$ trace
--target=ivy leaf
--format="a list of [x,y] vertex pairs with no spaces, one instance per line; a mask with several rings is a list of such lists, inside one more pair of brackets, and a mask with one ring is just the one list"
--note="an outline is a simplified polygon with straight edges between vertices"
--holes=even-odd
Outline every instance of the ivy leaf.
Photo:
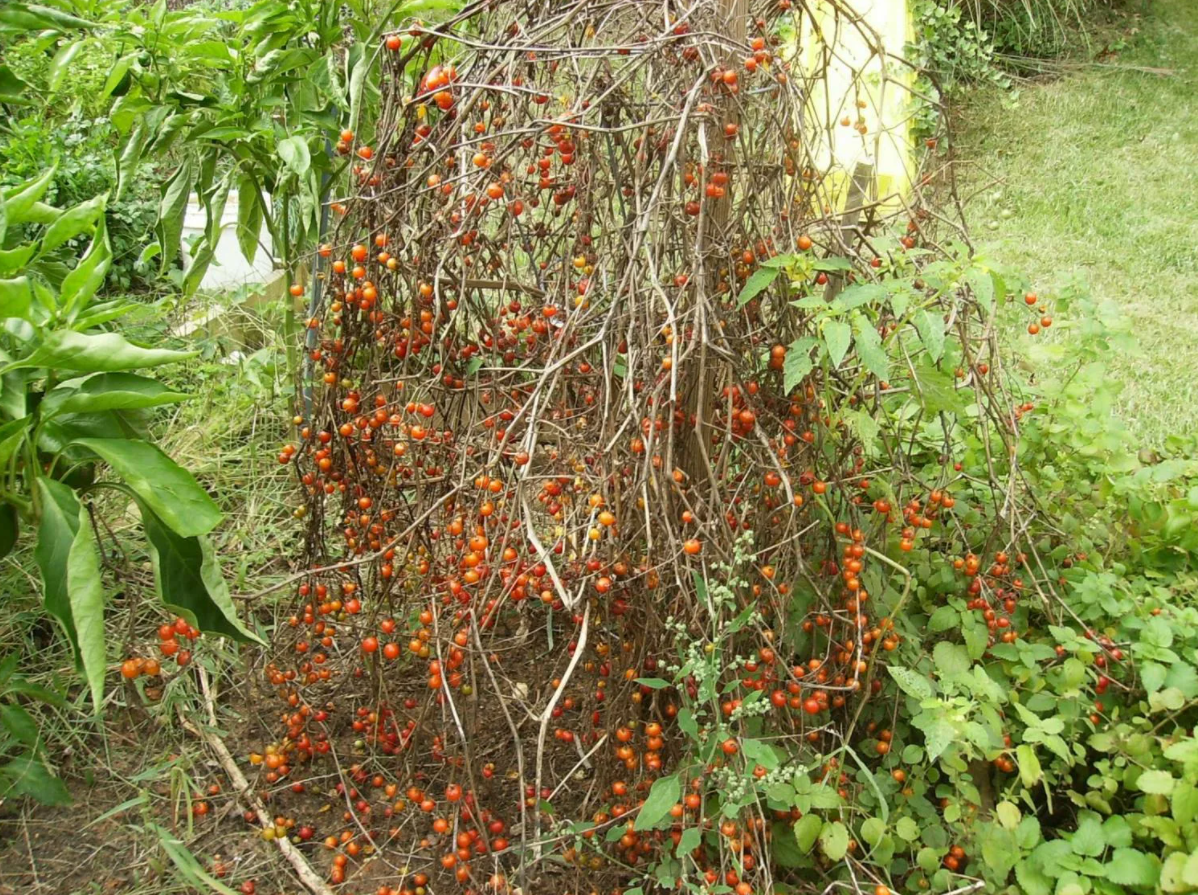
[[930,314],[925,309],[921,309],[915,313],[913,320],[921,340],[928,353],[928,357],[934,362],[939,361],[943,355],[945,342],[945,330],[943,320]]
[[824,824],[819,836],[820,845],[826,856],[833,861],[839,861],[844,858],[848,850],[849,837],[847,829],[843,823],[836,821]]
[[669,811],[681,799],[681,785],[679,777],[677,773],[655,781],[633,827],[637,832],[656,828],[669,817]]
[[757,270],[748,278],[738,296],[737,306],[742,307],[771,285],[781,272],[777,267],[762,267]]
[[810,372],[814,366],[810,353],[812,348],[819,344],[817,338],[805,336],[795,340],[788,349],[784,361],[783,371],[784,381],[783,386],[786,393],[792,391]]
[[833,369],[838,368],[847,353],[852,341],[852,331],[849,324],[838,320],[827,320],[824,324],[822,332],[823,337]]

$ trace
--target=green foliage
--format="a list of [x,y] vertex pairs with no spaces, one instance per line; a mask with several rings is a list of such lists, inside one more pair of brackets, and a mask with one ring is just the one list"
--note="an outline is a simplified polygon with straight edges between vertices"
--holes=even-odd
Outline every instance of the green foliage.
[[[5,508],[3,545],[11,551],[23,528],[36,533],[35,558],[42,575],[45,610],[61,624],[89,686],[96,709],[101,707],[107,662],[104,614],[103,562],[93,521],[97,489],[116,490],[136,502],[150,538],[158,587],[164,601],[194,624],[241,639],[255,639],[237,618],[205,537],[222,518],[213,501],[192,477],[146,438],[149,409],[185,399],[139,371],[192,358],[194,353],[138,346],[110,326],[137,306],[127,302],[96,302],[96,295],[113,260],[104,218],[105,194],[62,210],[43,201],[55,173],[51,169],[35,180],[0,192],[3,249],[0,253],[0,315],[6,322],[0,338],[0,500]],[[103,462],[120,479],[96,482],[96,469]],[[81,257],[71,258],[68,247],[80,239],[88,245]]]
[[34,684],[18,671],[19,655],[13,653],[0,663],[0,800],[13,795],[30,797],[46,805],[66,805],[72,800],[64,784],[52,771],[36,714],[36,705],[65,706],[62,696]]

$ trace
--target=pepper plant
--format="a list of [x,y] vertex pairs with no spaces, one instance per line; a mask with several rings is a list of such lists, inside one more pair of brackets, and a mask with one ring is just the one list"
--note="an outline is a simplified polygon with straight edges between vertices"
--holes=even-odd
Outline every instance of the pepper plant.
[[[97,710],[101,707],[107,663],[104,617],[106,599],[96,530],[101,494],[111,491],[135,503],[144,528],[158,595],[175,612],[197,628],[245,640],[258,639],[238,619],[207,536],[221,520],[220,509],[189,472],[174,462],[150,439],[148,424],[151,409],[187,399],[143,371],[193,358],[193,353],[135,344],[119,332],[119,323],[138,303],[96,298],[113,258],[104,225],[105,194],[63,210],[41,202],[54,174],[52,168],[34,180],[0,193],[0,501],[0,554],[7,555],[25,532],[35,541],[34,556],[41,573],[45,608],[69,640]],[[82,256],[74,260],[66,248],[78,239],[88,241]]]

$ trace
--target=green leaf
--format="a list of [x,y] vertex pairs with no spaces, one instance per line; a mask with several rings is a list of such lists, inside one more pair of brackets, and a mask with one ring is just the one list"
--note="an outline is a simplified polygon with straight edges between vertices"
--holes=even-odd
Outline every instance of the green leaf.
[[1102,854],[1106,847],[1105,838],[1099,817],[1092,812],[1083,812],[1079,819],[1077,829],[1070,839],[1071,850],[1076,854],[1085,856],[1096,857]]
[[71,610],[66,571],[70,550],[78,529],[78,522],[81,506],[74,493],[67,485],[40,475],[37,482],[42,514],[40,519],[34,557],[41,573],[43,584],[43,599],[46,610],[62,624],[78,660],[80,661],[76,631]]
[[819,816],[814,814],[806,814],[794,824],[794,834],[799,848],[805,853],[810,852],[818,838],[823,827],[823,822]]
[[869,817],[861,823],[861,838],[872,847],[877,845],[881,840],[885,832],[886,825],[880,818],[874,817]]
[[949,677],[967,672],[972,664],[964,648],[959,645],[945,641],[940,641],[935,646],[933,653],[933,660],[937,673],[942,677]]
[[83,48],[85,44],[85,40],[77,40],[63,45],[53,57],[46,74],[46,82],[50,92],[57,92],[74,59]]
[[237,891],[227,886],[205,871],[196,858],[184,843],[174,837],[165,829],[155,824],[148,824],[148,828],[156,833],[162,848],[175,866],[183,880],[193,889],[208,889],[221,895],[238,895]]
[[873,302],[885,297],[887,293],[886,287],[877,283],[863,283],[849,285],[836,297],[835,302],[847,311],[860,306]]
[[1160,878],[1160,864],[1156,857],[1131,848],[1118,848],[1112,852],[1110,860],[1105,866],[1107,879],[1116,885],[1146,887],[1154,887]]
[[916,842],[920,837],[920,830],[918,824],[913,818],[905,816],[899,819],[896,824],[896,834],[902,839],[908,842]]
[[683,830],[675,853],[679,858],[688,855],[692,852],[701,844],[702,838],[702,833],[700,828],[696,826],[692,826]]
[[828,272],[850,271],[854,269],[853,264],[846,258],[833,256],[817,260],[812,266],[812,270]]
[[11,793],[32,798],[41,803],[50,806],[71,805],[72,799],[64,783],[52,774],[38,758],[26,755],[15,758],[0,767],[0,799]]
[[1005,828],[1012,831],[1017,828],[1021,820],[1021,811],[1013,802],[1004,800],[998,803],[995,810],[996,815],[1001,825]]
[[32,297],[29,281],[24,275],[13,279],[0,279],[0,318],[28,318]]
[[762,262],[762,267],[780,269],[789,267],[793,265],[798,261],[800,256],[790,253],[777,255]]
[[250,176],[244,176],[238,182],[238,215],[236,231],[239,245],[246,260],[252,263],[257,252],[262,222],[262,210],[260,205],[255,182]]
[[932,684],[928,679],[914,671],[900,666],[890,665],[887,669],[891,676],[907,695],[922,701],[933,697],[934,693]]
[[637,678],[634,683],[656,690],[666,688],[670,686],[669,682],[659,678]]
[[0,30],[11,31],[24,35],[24,32],[34,32],[44,30],[64,31],[71,30],[88,30],[96,26],[93,23],[53,8],[34,4],[28,4],[14,0],[6,0],[5,4],[0,4]]
[[140,409],[180,402],[189,399],[189,395],[172,391],[156,380],[130,373],[115,372],[96,374],[63,382],[48,393],[38,408],[43,420],[57,414],[74,413],[93,413],[101,411]]
[[7,556],[15,545],[19,535],[19,516],[17,508],[9,503],[0,503],[0,558]]
[[822,327],[822,334],[833,369],[837,368],[846,355],[852,340],[852,331],[849,324],[843,321],[828,319]]
[[771,285],[780,273],[780,269],[773,267],[761,267],[750,275],[741,290],[737,299],[737,306],[742,307]]
[[943,320],[938,316],[934,316],[924,309],[920,309],[913,315],[913,320],[921,340],[927,350],[930,361],[937,362],[943,356],[945,341],[945,329]]
[[838,821],[824,823],[819,839],[822,850],[831,861],[840,861],[847,855],[849,838],[848,831],[845,825]]
[[4,192],[7,219],[9,224],[22,223],[28,220],[27,216],[34,207],[44,196],[57,172],[57,166],[53,165],[35,179],[15,187],[8,188]]
[[669,818],[669,811],[681,799],[681,784],[678,773],[654,781],[646,800],[638,815],[634,825],[636,831],[655,829]]
[[179,257],[184,217],[192,189],[195,175],[193,162],[189,154],[164,187],[158,210],[158,217],[156,227],[162,252],[161,265],[163,269]]
[[69,602],[78,640],[79,654],[92,697],[94,709],[98,714],[102,705],[107,654],[104,626],[104,598],[100,563],[95,534],[86,507],[80,505],[77,530],[67,555],[66,579]]
[[7,731],[12,738],[31,749],[35,749],[39,743],[40,735],[36,721],[24,708],[18,705],[9,703],[0,703],[0,728]]
[[1136,786],[1144,793],[1168,795],[1173,792],[1176,781],[1167,770],[1148,770],[1141,774],[1136,782]]
[[880,380],[885,381],[889,375],[889,357],[882,345],[881,337],[870,321],[862,315],[854,319],[855,329],[855,341],[857,353],[867,370]]
[[1021,781],[1025,787],[1030,787],[1040,780],[1043,775],[1041,765],[1033,747],[1027,744],[1020,744],[1016,749],[1016,757]]
[[63,279],[59,292],[59,304],[68,319],[73,319],[77,311],[87,304],[102,285],[112,262],[112,254],[106,226],[103,218],[101,218],[86,253],[73,270]]
[[291,136],[279,142],[277,148],[280,157],[286,166],[299,177],[303,177],[311,167],[311,158],[308,146],[305,140],[298,136]]
[[787,394],[798,386],[814,367],[810,354],[811,350],[819,343],[814,337],[805,336],[797,339],[788,347],[783,366],[784,390]]
[[946,720],[936,720],[924,729],[925,745],[929,761],[934,761],[957,739],[956,727],[950,722]]
[[915,378],[922,405],[929,413],[950,412],[963,416],[965,415],[965,405],[961,395],[956,389],[954,379],[949,375],[939,370],[930,363],[924,363],[915,367]]
[[208,533],[221,521],[222,515],[212,498],[198,484],[189,472],[178,465],[157,447],[147,442],[133,440],[85,438],[75,442],[93,451],[112,467],[145,504],[175,532],[185,538]]
[[[11,105],[24,105],[33,101],[33,97],[29,95],[29,85],[12,71],[8,66],[0,64],[0,103]],[[0,241],[4,237],[0,232]]]
[[41,241],[40,253],[44,254],[52,251],[66,242],[86,232],[90,232],[99,218],[103,215],[108,197],[106,192],[62,212],[47,230]]
[[4,366],[0,372],[23,368],[40,367],[85,372],[111,372],[145,368],[183,361],[195,357],[198,352],[187,352],[162,349],[143,348],[132,344],[116,332],[90,335],[67,330],[56,330],[49,334],[41,346],[28,355]]
[[938,633],[958,627],[960,623],[960,614],[954,607],[945,605],[936,609],[929,618],[927,628],[930,633]]

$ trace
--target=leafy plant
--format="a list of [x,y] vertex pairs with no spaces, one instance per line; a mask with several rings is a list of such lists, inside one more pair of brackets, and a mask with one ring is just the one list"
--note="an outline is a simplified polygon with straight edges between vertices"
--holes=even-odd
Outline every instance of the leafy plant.
[[55,805],[68,804],[71,799],[66,787],[50,768],[47,753],[38,721],[26,706],[35,702],[64,708],[65,702],[61,696],[30,681],[18,671],[20,655],[13,653],[0,662],[0,801],[11,795],[29,796],[44,804]]
[[[99,710],[107,667],[101,554],[97,544],[96,500],[101,491],[113,491],[136,503],[145,527],[160,598],[192,625],[245,640],[256,638],[237,618],[206,536],[222,518],[214,502],[189,474],[148,440],[147,413],[153,408],[186,399],[139,371],[189,359],[193,353],[136,345],[112,327],[138,305],[127,301],[94,301],[113,258],[103,216],[106,195],[59,210],[41,201],[54,175],[53,168],[34,181],[5,190],[0,199],[0,316],[6,323],[0,338],[0,548],[7,555],[25,528],[36,533],[34,555],[43,578],[45,610],[56,619],[69,640]],[[89,240],[87,249],[72,267],[64,247],[79,237]],[[117,474],[118,481],[99,478],[101,463]]]

